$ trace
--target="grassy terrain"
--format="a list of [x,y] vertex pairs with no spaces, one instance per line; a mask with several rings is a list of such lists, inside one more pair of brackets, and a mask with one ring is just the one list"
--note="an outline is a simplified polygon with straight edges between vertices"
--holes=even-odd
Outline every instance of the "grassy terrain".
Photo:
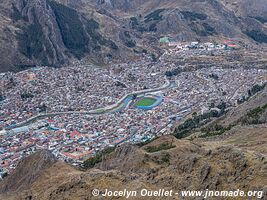
[[147,153],[152,153],[164,150],[169,150],[167,149],[175,148],[176,146],[169,142],[164,142],[166,143],[163,143],[158,146],[149,146],[145,147],[145,151],[149,152]]
[[143,98],[137,101],[135,105],[136,107],[141,106],[149,106],[153,105],[156,101],[155,99],[146,97],[147,98]]

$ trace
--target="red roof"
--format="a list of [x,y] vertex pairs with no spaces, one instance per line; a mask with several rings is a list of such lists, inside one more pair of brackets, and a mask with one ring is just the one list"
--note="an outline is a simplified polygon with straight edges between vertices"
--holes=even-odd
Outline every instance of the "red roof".
[[237,45],[233,44],[228,44],[229,47],[237,47]]
[[77,131],[74,131],[70,133],[70,137],[72,138],[77,137],[81,137],[82,134]]

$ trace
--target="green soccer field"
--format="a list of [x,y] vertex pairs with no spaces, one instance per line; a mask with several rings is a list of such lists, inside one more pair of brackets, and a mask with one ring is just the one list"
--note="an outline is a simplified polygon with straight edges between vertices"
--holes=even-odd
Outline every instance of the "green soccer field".
[[152,98],[146,97],[144,98],[143,98],[137,101],[135,105],[136,107],[141,106],[150,106],[154,104],[157,100]]

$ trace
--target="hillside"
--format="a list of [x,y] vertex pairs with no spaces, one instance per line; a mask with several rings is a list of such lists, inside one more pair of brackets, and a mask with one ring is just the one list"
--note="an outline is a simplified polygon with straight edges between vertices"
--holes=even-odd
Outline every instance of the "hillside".
[[133,1],[123,0],[116,1],[94,0],[87,1],[81,0],[36,0],[30,1],[16,0],[8,0],[0,3],[1,24],[0,28],[1,60],[0,71],[17,71],[37,65],[60,66],[81,60],[101,65],[111,62],[118,62],[140,58],[140,52],[151,53],[159,53],[157,49],[159,38],[167,35],[178,41],[192,41],[199,40],[208,41],[226,38],[238,39],[248,44],[267,44],[267,31],[264,15],[257,16],[256,13],[266,13],[266,1],[261,1],[262,6],[254,6],[253,13],[249,7],[253,2],[242,3],[240,7],[235,7],[227,1],[202,0],[180,1],[169,0],[159,1],[145,1],[137,0]]
[[[1,192],[0,198],[16,200],[19,199],[34,199],[42,200],[53,199],[57,200],[64,199],[74,200],[87,199],[101,199],[101,197],[96,198],[91,195],[91,191],[96,188],[103,192],[105,188],[112,190],[122,190],[126,188],[133,190],[139,190],[144,188],[152,190],[156,190],[160,188],[171,189],[178,191],[187,190],[229,190],[229,188],[235,189],[265,191],[264,200],[267,196],[267,148],[267,138],[266,111],[260,113],[259,117],[264,120],[257,124],[238,124],[222,134],[217,136],[207,137],[198,137],[189,140],[185,139],[178,139],[173,136],[163,136],[156,139],[147,144],[137,146],[128,144],[118,147],[112,152],[108,151],[102,155],[101,160],[94,161],[93,168],[89,168],[85,170],[79,170],[61,162],[55,162],[53,157],[49,156],[42,156],[50,154],[39,152],[30,156],[18,166],[14,173],[9,176],[0,184]],[[212,122],[224,124],[225,120],[230,117],[242,119],[248,113],[262,104],[266,103],[266,89],[235,109],[234,112],[229,112],[224,116]],[[29,180],[19,175],[27,169],[28,177],[34,177]],[[184,199],[178,196],[170,199]],[[19,188],[18,183],[24,186]],[[133,199],[145,199],[141,197]]]
[[[102,199],[92,197],[91,191],[95,188],[103,190],[107,187],[112,190],[125,189],[138,190],[142,188],[152,189],[165,188],[179,191],[188,189],[201,190],[209,189],[212,190],[224,190],[228,188],[241,188],[245,191],[254,189],[266,191],[267,179],[267,169],[266,154],[250,151],[246,151],[232,143],[212,145],[203,143],[195,144],[185,140],[179,140],[170,136],[166,136],[158,139],[140,149],[133,146],[124,146],[119,148],[113,153],[104,158],[103,162],[97,165],[95,169],[91,169],[87,171],[79,171],[59,162],[56,163],[49,168],[41,172],[37,179],[29,184],[26,190],[14,189],[7,190],[7,194],[2,194],[2,198],[7,199],[36,199],[40,200],[47,199]],[[160,150],[154,153],[148,153],[148,147],[158,147],[166,143],[170,143],[175,147],[167,150]],[[244,129],[246,134],[250,129]],[[21,166],[16,170],[21,170]],[[27,159],[33,159],[33,157]]]
[[[120,57],[120,50],[116,43],[106,35],[102,33],[102,28],[97,17],[88,16],[68,6],[50,0],[18,1],[9,0],[0,3],[0,12],[2,16],[0,32],[1,37],[0,41],[3,53],[1,59],[1,71],[12,70],[16,71],[37,65],[60,66],[85,57],[89,56],[91,60],[95,60],[95,62],[104,62],[106,59]],[[96,11],[89,10],[88,15]]]

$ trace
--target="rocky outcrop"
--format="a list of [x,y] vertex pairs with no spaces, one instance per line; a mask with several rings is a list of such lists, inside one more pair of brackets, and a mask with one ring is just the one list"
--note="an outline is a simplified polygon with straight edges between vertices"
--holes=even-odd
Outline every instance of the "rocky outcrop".
[[[20,165],[14,174],[9,176],[4,182],[6,186],[1,190],[0,197],[7,199],[23,199],[28,198],[41,200],[56,199],[54,200],[72,199],[98,199],[91,195],[91,191],[96,188],[103,192],[107,188],[111,190],[122,190],[126,188],[133,190],[139,190],[145,188],[156,189],[163,188],[167,190],[170,189],[177,191],[186,190],[217,190],[221,191],[226,190],[233,189],[265,191],[267,182],[266,171],[267,167],[265,154],[258,155],[232,146],[204,147],[201,142],[197,145],[185,140],[178,140],[171,136],[163,136],[144,146],[140,147],[129,145],[124,145],[115,149],[115,151],[104,156],[101,163],[93,168],[86,171],[80,171],[58,162],[54,163],[54,158],[50,156],[47,152],[37,153],[25,159]],[[172,148],[160,150],[152,153],[147,152],[147,147],[157,147],[166,142],[172,142]],[[6,191],[19,190],[19,193],[10,193],[6,195]],[[22,185],[27,185],[26,190],[23,190]],[[25,178],[22,173],[31,178]],[[143,199],[138,197],[135,199]]]
[[[11,41],[5,41],[6,45],[12,43],[15,45],[6,50],[13,55],[8,57],[6,62],[1,62],[1,65],[16,65],[11,67],[12,69],[19,70],[36,65],[60,66],[69,63],[70,61],[79,60],[87,56],[94,58],[99,62],[102,62],[107,55],[111,59],[113,54],[117,55],[119,49],[116,43],[101,33],[100,24],[93,18],[88,17],[73,8],[57,2],[53,0],[35,0],[31,1],[17,0],[9,0],[6,2],[0,4],[0,11],[5,10],[4,16],[7,20],[4,27],[0,28],[0,34],[4,37],[12,37]],[[6,71],[6,69],[1,67],[0,71]]]
[[18,192],[23,190],[25,189],[29,189],[29,186],[33,183],[34,183],[44,170],[49,169],[52,165],[56,163],[57,161],[53,154],[48,151],[44,150],[37,152],[23,160],[19,163],[15,171],[3,181],[0,185],[0,193],[14,192]]
[[19,50],[23,55],[34,63],[38,63],[46,65],[55,65],[62,64],[67,62],[67,56],[65,53],[67,50],[63,42],[61,33],[60,32],[60,27],[58,26],[54,11],[50,6],[48,1],[40,0],[36,0],[34,1],[15,1],[12,5],[12,11],[11,17],[15,22],[17,26],[21,25],[22,23],[26,23],[26,26],[22,26],[21,31],[17,35],[18,40]]

